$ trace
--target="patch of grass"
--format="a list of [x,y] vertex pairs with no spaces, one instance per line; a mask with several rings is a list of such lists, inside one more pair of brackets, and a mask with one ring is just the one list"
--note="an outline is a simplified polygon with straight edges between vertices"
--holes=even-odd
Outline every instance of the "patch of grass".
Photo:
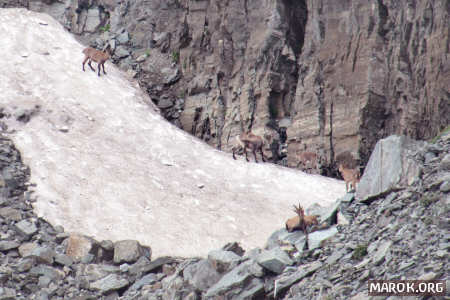
[[178,63],[180,57],[179,52],[174,50],[175,51],[172,51],[171,55],[173,62]]
[[150,53],[150,49],[148,49],[145,51],[145,55],[148,57],[149,57],[151,52]]
[[111,29],[111,28],[110,24],[106,24],[105,26],[101,26],[99,29],[102,33],[107,32]]
[[360,260],[365,256],[368,254],[367,249],[368,244],[361,244],[357,246],[353,252],[352,257],[352,259]]
[[440,132],[437,136],[430,140],[431,143],[436,143],[439,138],[444,135],[448,133],[449,131],[450,133],[450,125],[448,126]]
[[422,206],[427,207],[431,205],[431,204],[436,202],[439,200],[439,196],[437,193],[434,193],[430,194],[424,194],[419,200],[422,205]]

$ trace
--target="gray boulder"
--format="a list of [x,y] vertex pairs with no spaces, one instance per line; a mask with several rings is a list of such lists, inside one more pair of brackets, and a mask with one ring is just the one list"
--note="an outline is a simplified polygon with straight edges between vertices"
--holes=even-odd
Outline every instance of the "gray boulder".
[[208,253],[208,259],[211,263],[211,264],[217,272],[222,273],[226,272],[227,271],[235,266],[239,264],[241,257],[231,251],[219,250],[214,250]]
[[142,287],[146,285],[149,285],[154,283],[157,282],[158,278],[159,277],[155,274],[151,273],[146,275],[134,283],[134,284],[128,289],[132,291],[134,290],[138,290]]
[[377,266],[384,262],[385,260],[386,255],[388,254],[392,245],[392,241],[385,241],[377,250],[372,258],[372,261],[375,266]]
[[55,251],[47,247],[35,247],[31,252],[28,257],[34,257],[40,263],[51,265],[53,264],[54,258],[56,254]]
[[383,194],[389,191],[410,185],[418,180],[421,170],[420,164],[413,157],[420,149],[424,147],[425,142],[415,141],[407,137],[394,135],[381,140],[377,143],[366,167],[364,173],[356,190],[356,199],[363,201],[368,201],[373,198]]
[[249,281],[252,276],[249,269],[253,261],[247,261],[242,263],[238,266],[223,276],[218,282],[208,289],[205,296],[210,297],[214,296],[218,294],[222,294],[234,288],[242,287]]
[[304,235],[303,231],[297,230],[299,231],[294,231],[289,233],[286,229],[283,228],[274,232],[269,238],[266,243],[265,249],[269,250],[278,247],[282,245],[289,244],[295,245],[305,239],[305,235]]
[[0,241],[0,251],[7,251],[18,248],[20,245],[21,244],[15,241]]
[[43,265],[39,265],[34,267],[30,270],[30,272],[31,274],[36,275],[46,276],[52,280],[56,280],[60,279],[64,277],[64,273],[61,271],[55,268],[48,266]]
[[18,233],[28,238],[32,235],[37,232],[37,228],[35,224],[32,221],[28,220],[22,220],[15,225],[15,227]]
[[116,39],[120,44],[124,44],[128,43],[129,39],[129,33],[126,31],[123,32],[116,37]]
[[114,263],[118,264],[126,262],[127,263],[133,263],[138,260],[140,256],[146,256],[150,259],[151,253],[150,248],[141,246],[138,241],[132,240],[125,240],[114,243]]
[[98,27],[100,24],[100,14],[98,9],[94,8],[93,9],[89,9],[87,14],[86,21],[84,29],[84,31],[91,32],[95,32],[95,31]]
[[124,58],[129,56],[130,54],[130,53],[125,47],[121,46],[120,46],[116,48],[114,52],[114,56],[116,56],[118,58]]
[[126,279],[120,277],[119,275],[115,274],[111,274],[101,279],[90,284],[90,289],[93,290],[97,290],[104,294],[108,293],[112,291],[118,290],[128,285],[129,281]]
[[291,265],[294,263],[290,258],[287,253],[277,247],[270,250],[265,250],[257,257],[257,261],[260,265],[269,270],[277,274],[281,274],[287,265]]
[[330,238],[336,234],[338,233],[336,226],[331,227],[325,230],[316,231],[308,235],[308,244],[309,250],[312,250],[320,247],[322,242]]
[[83,278],[90,282],[97,281],[101,279],[106,277],[109,274],[111,270],[106,269],[103,265],[95,264],[78,264],[73,266],[76,272],[76,277]]
[[175,83],[181,78],[181,74],[178,68],[173,68],[175,69],[169,68],[164,68],[160,70],[163,77],[164,75],[164,82],[166,85],[170,85]]
[[296,271],[292,273],[288,274],[284,276],[278,277],[277,282],[277,288],[274,292],[274,297],[276,300],[277,293],[280,294],[284,293],[289,287],[306,277],[309,276],[315,272],[321,267],[322,267],[323,263],[319,261],[314,261],[314,262],[304,265]]
[[67,240],[66,254],[70,257],[75,260],[80,260],[87,255],[96,252],[99,246],[97,241],[89,237],[84,236],[79,234],[71,234]]
[[4,287],[0,287],[0,299],[5,300],[12,300],[16,299],[16,293],[14,289]]
[[220,280],[221,276],[211,264],[210,260],[202,260],[194,264],[191,264],[184,269],[183,274],[184,279],[188,281],[192,286],[201,291],[206,291],[212,286]]
[[253,278],[243,291],[237,295],[236,299],[248,300],[255,299],[264,299],[264,281],[260,279],[254,278]]
[[0,209],[0,217],[14,221],[20,221],[22,218],[20,211],[16,209],[9,207],[3,207],[1,208]]
[[440,165],[440,169],[445,170],[450,170],[450,154],[446,154],[442,160]]
[[70,267],[73,263],[73,259],[68,256],[64,254],[59,254],[58,252],[55,256],[55,263],[59,264],[63,266],[67,266]]

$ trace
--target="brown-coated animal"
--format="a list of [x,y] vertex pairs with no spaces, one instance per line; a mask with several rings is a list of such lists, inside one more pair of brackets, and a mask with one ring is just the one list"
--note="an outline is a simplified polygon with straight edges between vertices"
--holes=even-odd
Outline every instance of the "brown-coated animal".
[[247,161],[249,161],[247,154],[247,149],[250,149],[254,155],[255,160],[256,164],[258,162],[256,154],[256,151],[260,151],[263,163],[265,161],[262,147],[263,149],[264,142],[263,138],[254,134],[250,131],[241,134],[236,138],[238,145],[237,147],[233,147],[232,151],[233,155],[233,157],[236,161],[235,152],[239,146],[243,148],[245,155]]
[[307,236],[308,232],[307,229],[313,225],[317,225],[319,224],[318,220],[318,216],[314,215],[311,215],[305,216],[304,211],[301,205],[299,203],[298,207],[294,205],[294,212],[298,215],[294,217],[287,220],[285,225],[288,232],[292,232],[299,229],[302,230]]
[[301,165],[303,171],[313,170],[317,169],[317,164],[318,158],[317,153],[304,151],[302,152],[297,153],[297,155],[299,162],[297,165],[297,167]]
[[92,71],[96,72],[95,71],[91,64],[92,61],[97,62],[98,74],[99,77],[101,68],[103,68],[103,73],[106,75],[104,64],[111,56],[111,46],[108,44],[104,50],[102,51],[89,47],[84,49],[82,53],[86,56],[85,57],[83,61],[82,66],[83,71],[85,71],[84,67],[87,60],[88,64]]
[[346,192],[348,192],[348,189],[349,183],[351,188],[356,189],[356,184],[359,183],[360,179],[360,173],[358,168],[353,168],[355,169],[345,168],[343,164],[339,164],[339,171],[341,174],[346,184]]

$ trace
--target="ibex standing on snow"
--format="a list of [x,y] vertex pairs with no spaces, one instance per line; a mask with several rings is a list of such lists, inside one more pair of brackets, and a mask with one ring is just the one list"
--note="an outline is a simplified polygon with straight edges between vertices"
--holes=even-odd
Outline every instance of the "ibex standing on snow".
[[358,168],[351,169],[347,168],[341,163],[340,165],[339,163],[339,171],[344,179],[344,180],[346,184],[346,192],[348,192],[348,185],[351,184],[350,188],[356,189],[356,184],[359,182],[360,178],[360,173]]
[[97,67],[98,69],[98,76],[100,76],[100,71],[102,67],[103,69],[103,73],[106,75],[104,64],[111,56],[111,46],[108,44],[104,50],[102,51],[89,47],[84,49],[82,53],[86,56],[85,57],[83,61],[82,66],[83,71],[85,71],[84,67],[87,60],[88,64],[91,69],[91,70],[95,72],[95,69],[92,67],[91,62],[93,61],[98,63]]
[[[244,151],[245,155],[247,161],[249,161],[247,154],[247,148],[252,150],[255,160],[256,164],[258,162],[257,160],[256,151],[259,150],[261,154],[262,160],[264,163],[265,161],[263,151],[263,149],[264,141],[262,137],[256,135],[249,131],[243,133],[238,136],[237,137],[237,141],[238,145],[242,147]],[[238,149],[238,146],[234,146],[232,150],[234,160],[235,158],[236,160],[235,153],[237,147]]]
[[316,153],[312,152],[302,151],[304,152],[297,153],[297,155],[299,162],[296,167],[301,166],[303,171],[313,170],[317,170],[317,166],[318,158]]

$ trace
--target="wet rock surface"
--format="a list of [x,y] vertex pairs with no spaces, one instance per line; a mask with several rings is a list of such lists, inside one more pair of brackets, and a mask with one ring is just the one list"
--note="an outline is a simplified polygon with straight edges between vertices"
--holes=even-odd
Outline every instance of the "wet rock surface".
[[[207,259],[163,257],[152,260],[151,248],[130,240],[116,242],[95,240],[80,234],[65,233],[60,226],[53,226],[35,215],[32,210],[33,195],[28,192],[28,168],[21,163],[20,155],[8,138],[0,135],[0,175],[5,168],[18,181],[3,184],[0,190],[2,196],[0,222],[0,265],[1,299],[89,299],[274,299],[369,299],[367,294],[367,279],[448,279],[448,251],[450,247],[450,236],[448,232],[450,194],[440,188],[450,175],[448,170],[442,168],[443,158],[450,154],[450,135],[445,135],[434,144],[426,144],[417,151],[414,158],[424,171],[413,183],[381,196],[366,204],[358,202],[349,194],[337,201],[338,205],[323,210],[328,217],[333,209],[348,216],[349,225],[333,225],[329,229],[311,228],[307,239],[300,231],[288,233],[282,228],[269,238],[265,249],[253,249],[244,253],[235,242],[225,245],[223,249],[212,250]],[[431,162],[425,162],[428,152],[434,152],[437,158]],[[328,235],[318,243],[314,240],[314,234]],[[324,233],[336,229],[333,236]]]

